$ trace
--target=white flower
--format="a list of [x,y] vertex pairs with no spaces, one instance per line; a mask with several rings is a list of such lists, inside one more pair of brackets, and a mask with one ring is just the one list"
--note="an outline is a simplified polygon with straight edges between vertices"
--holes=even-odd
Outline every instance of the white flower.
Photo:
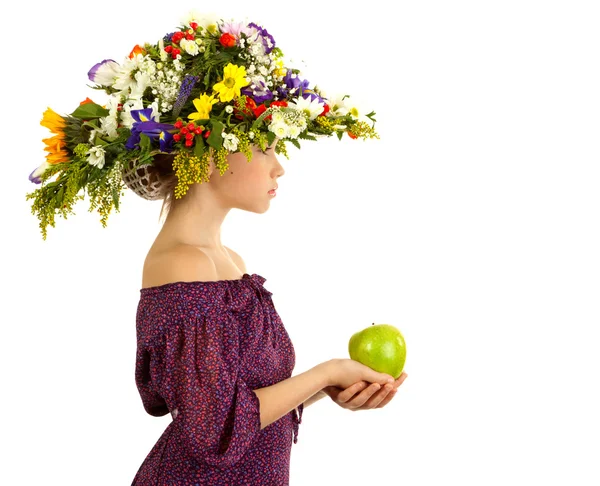
[[282,112],[278,111],[272,114],[272,122],[275,123],[279,123],[284,121],[284,116]]
[[239,144],[239,139],[233,134],[223,134],[223,147],[228,150],[233,151],[237,150],[238,142]]
[[295,125],[293,125],[289,127],[289,136],[292,138],[297,138],[299,134],[303,131],[301,128]]
[[268,127],[269,131],[275,133],[277,137],[282,138],[288,137],[289,133],[289,129],[288,125],[284,122],[280,123],[270,123]]
[[105,151],[103,147],[99,146],[94,146],[87,151],[88,158],[87,159],[90,164],[102,169],[104,165],[105,161]]
[[136,99],[141,99],[147,87],[151,84],[151,80],[150,75],[142,71],[138,71],[135,75],[135,82],[130,88],[131,93],[129,97]]
[[303,97],[299,97],[288,103],[288,106],[293,108],[304,113],[310,120],[313,120],[323,112],[324,103],[320,102],[318,98],[311,100],[310,97],[305,98]]
[[199,47],[197,43],[193,40],[188,40],[184,38],[180,40],[180,45],[185,52],[192,56],[198,55],[199,51]]
[[113,95],[107,99],[106,107],[109,111],[109,115],[99,119],[100,125],[98,132],[99,133],[106,136],[109,141],[118,137],[117,131],[119,115],[118,106],[120,97]]
[[195,22],[201,27],[208,30],[210,32],[214,32],[218,29],[217,25],[218,17],[215,13],[207,13],[198,11],[194,9],[182,17],[182,24],[189,28],[191,23]]
[[103,86],[112,86],[115,78],[118,73],[120,68],[119,64],[112,60],[106,60],[98,63],[97,68],[93,76],[93,82]]
[[101,133],[105,134],[109,140],[114,139],[118,136],[117,130],[118,124],[116,117],[110,116],[100,118],[100,125],[101,125],[100,129]]
[[348,95],[344,99],[340,96],[329,99],[329,106],[330,106],[332,115],[339,116],[343,116],[349,113],[354,119],[365,121],[370,121],[370,120],[359,106],[355,99],[351,99]]
[[229,105],[228,104],[225,108],[225,111],[230,114],[234,111],[234,110],[233,106]]
[[119,66],[119,70],[116,76],[113,86],[116,89],[127,94],[129,89],[137,82],[132,78],[131,74],[134,70],[139,69],[141,64],[144,60],[145,56],[140,53],[133,55],[133,58],[126,57],[122,65]]
[[144,109],[143,103],[141,99],[132,99],[124,102],[123,105],[121,115],[121,125],[127,128],[131,128],[135,120],[130,114],[131,110],[140,109]]

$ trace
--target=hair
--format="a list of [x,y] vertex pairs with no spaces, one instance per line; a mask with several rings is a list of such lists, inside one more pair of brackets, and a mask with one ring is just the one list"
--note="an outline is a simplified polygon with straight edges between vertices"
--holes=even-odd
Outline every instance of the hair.
[[155,181],[159,182],[161,195],[163,203],[159,217],[159,221],[164,214],[166,218],[174,205],[179,204],[181,200],[176,200],[175,195],[175,190],[178,180],[172,166],[174,159],[174,154],[160,153],[153,156],[153,165],[149,171],[151,181]]

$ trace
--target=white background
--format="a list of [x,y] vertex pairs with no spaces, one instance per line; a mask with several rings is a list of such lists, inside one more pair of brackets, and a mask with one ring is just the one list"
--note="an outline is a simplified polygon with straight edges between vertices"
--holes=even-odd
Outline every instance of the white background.
[[[305,62],[304,76],[328,92],[349,94],[375,112],[381,140],[322,140],[291,146],[277,195],[264,215],[233,210],[222,227],[222,241],[242,255],[250,272],[262,275],[297,350],[296,375],[332,357],[346,358],[349,336],[374,322],[396,325],[407,340],[406,381],[388,407],[352,413],[326,398],[307,408],[292,452],[290,485],[579,485],[600,485],[600,425],[598,328],[600,283],[599,232],[600,34],[595,2],[518,0],[501,2],[445,1],[396,2],[392,13],[384,1],[299,3],[228,1],[214,13],[254,21],[267,29],[290,60]],[[51,133],[38,123],[47,107],[66,115],[88,96],[102,103],[105,93],[89,89],[88,69],[105,58],[121,62],[136,43],[154,42],[177,26],[182,15],[209,2],[47,2],[33,7],[22,1],[3,15],[2,136],[3,183],[1,408],[3,453],[0,484],[127,485],[171,419],[146,415],[134,383],[135,323],[143,260],[159,229],[160,201],[147,202],[127,190],[119,213],[112,213],[104,230],[87,198],[76,207],[77,215],[58,221],[44,242],[25,195],[37,188],[27,177],[45,158],[43,141]]]

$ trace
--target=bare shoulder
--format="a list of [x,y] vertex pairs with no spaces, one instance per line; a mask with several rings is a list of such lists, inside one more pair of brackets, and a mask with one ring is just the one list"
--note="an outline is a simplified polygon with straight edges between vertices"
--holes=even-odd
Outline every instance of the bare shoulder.
[[186,281],[208,281],[217,280],[217,270],[213,261],[210,257],[201,250],[187,245],[177,245],[166,250],[148,255],[144,263],[142,282],[142,288],[151,287],[173,282]]
[[247,273],[247,271],[245,263],[241,256],[237,253],[231,249],[225,246],[226,251],[227,250],[231,257],[234,262],[237,266],[243,273]]

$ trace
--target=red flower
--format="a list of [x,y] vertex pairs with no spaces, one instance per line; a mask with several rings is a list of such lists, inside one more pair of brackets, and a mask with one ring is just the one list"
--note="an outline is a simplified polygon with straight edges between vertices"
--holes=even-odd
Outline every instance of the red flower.
[[358,139],[356,138],[358,137],[349,131],[347,131],[348,135],[353,139]]
[[[253,110],[256,117],[258,118],[267,108],[265,104],[263,103]],[[287,107],[288,105],[287,101],[283,100],[284,101],[275,101],[271,102],[270,106],[274,106]],[[269,114],[265,119],[265,120],[269,120],[272,118]]]
[[253,111],[256,118],[258,118],[265,110],[266,112],[266,107],[264,103],[253,109]]
[[323,116],[330,111],[330,108],[328,104],[324,104],[323,110],[320,114],[319,116]]
[[241,111],[239,100],[238,98],[234,99],[234,109],[235,117],[241,120],[244,118],[242,114],[243,113],[249,116],[253,114],[253,110],[256,108],[256,104],[254,100],[248,96],[242,95],[245,100],[245,109]]
[[171,41],[176,44],[177,44],[183,39],[185,35],[183,32],[179,31],[173,34]]
[[192,29],[196,30],[198,26],[198,23],[194,22],[190,22],[190,24],[189,24]]
[[218,41],[225,47],[231,47],[235,46],[236,42],[235,37],[232,35],[228,33],[223,33]]

